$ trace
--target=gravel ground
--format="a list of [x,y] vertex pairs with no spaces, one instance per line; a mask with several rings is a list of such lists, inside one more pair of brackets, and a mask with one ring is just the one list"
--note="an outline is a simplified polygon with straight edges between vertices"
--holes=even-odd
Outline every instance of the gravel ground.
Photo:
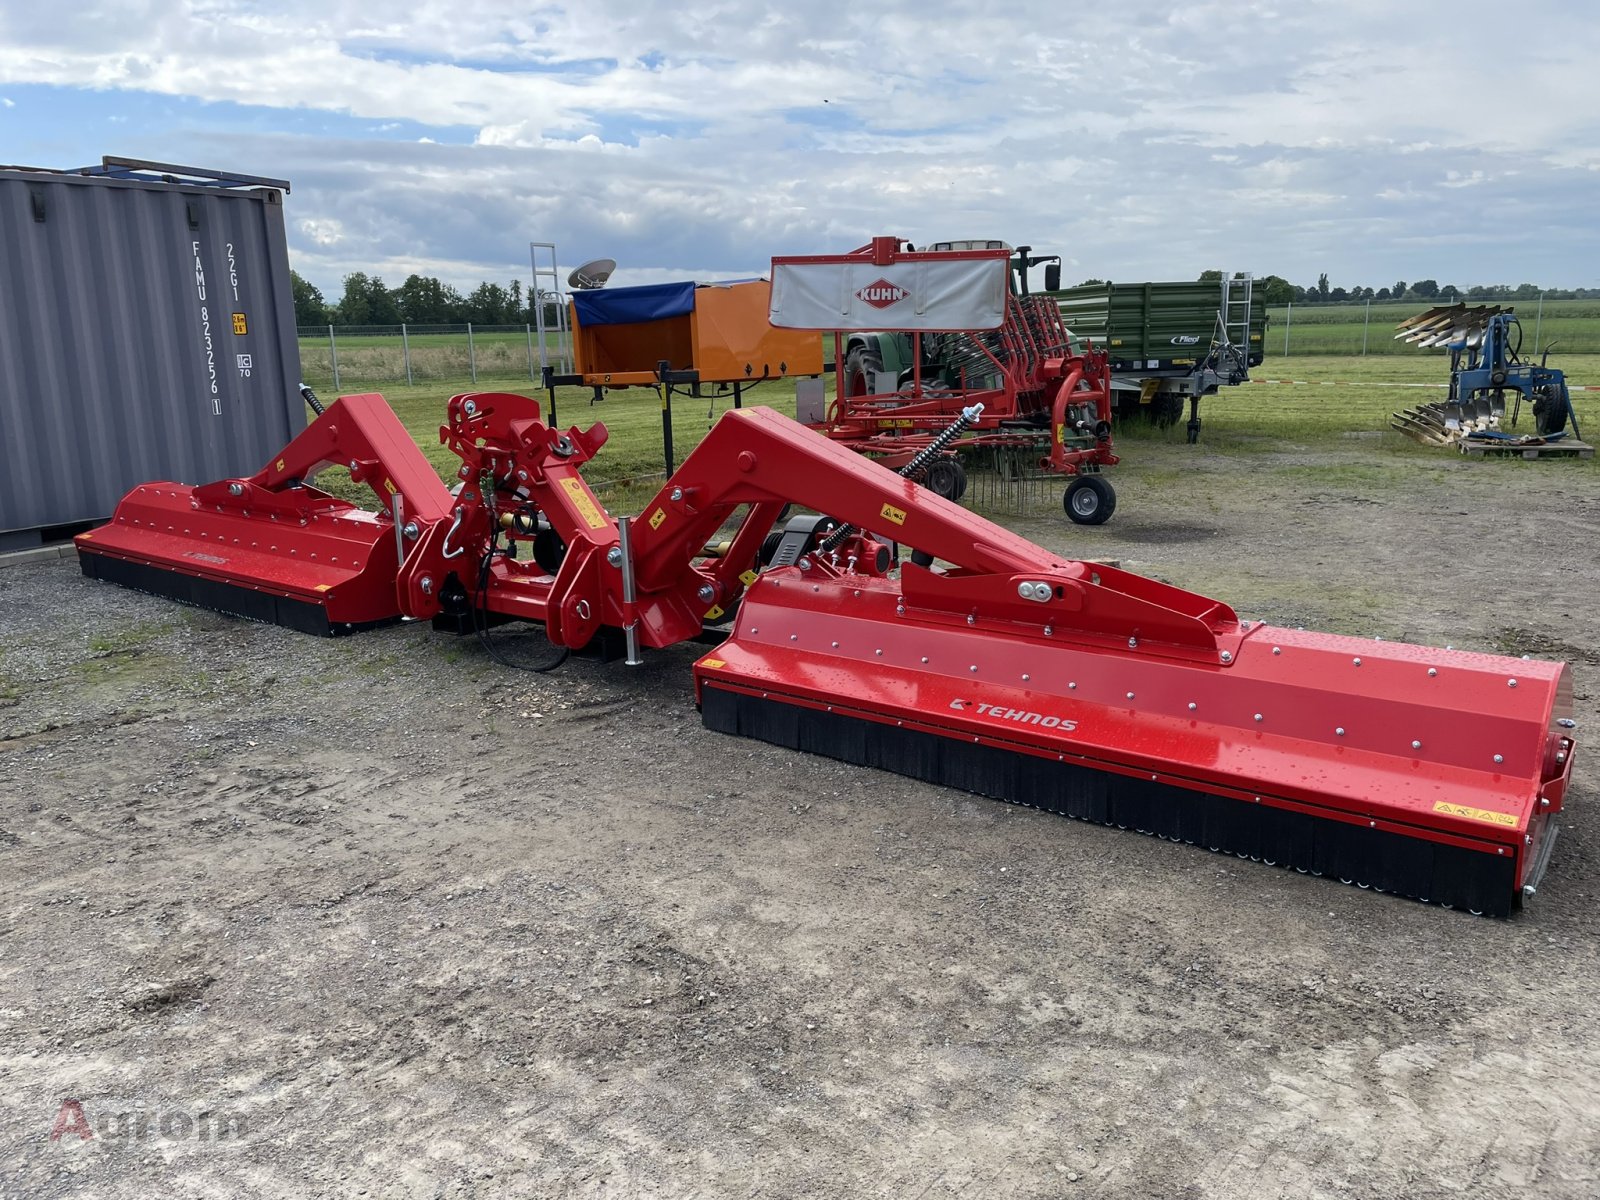
[[[1556,859],[1537,898],[1510,922],[1484,920],[704,732],[692,706],[688,650],[660,653],[639,669],[577,661],[544,678],[494,668],[471,641],[399,627],[332,643],[203,613],[89,581],[64,561],[0,571],[0,1194],[7,1196],[1279,1197],[1591,1196],[1600,1191],[1596,775],[1581,757]],[[1220,596],[1253,619],[1565,659],[1574,663],[1580,742],[1595,713],[1600,487],[1576,464],[1477,463],[1396,453],[1355,438],[1340,447],[1239,454],[1148,442],[1118,471],[1119,513],[1103,530],[1079,531],[1048,510],[1009,519],[1035,540]]]

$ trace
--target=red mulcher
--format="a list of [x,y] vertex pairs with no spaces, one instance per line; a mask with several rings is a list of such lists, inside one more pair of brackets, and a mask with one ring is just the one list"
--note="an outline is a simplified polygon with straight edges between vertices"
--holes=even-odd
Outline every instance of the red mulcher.
[[[1302,632],[1240,621],[1227,605],[1109,567],[1060,558],[765,408],[728,412],[636,519],[611,517],[578,472],[606,441],[604,425],[561,432],[544,424],[537,401],[512,394],[456,395],[440,437],[463,462],[452,495],[378,394],[342,397],[257,475],[194,487],[158,482],[134,489],[108,524],[77,539],[85,574],[229,613],[331,635],[410,617],[465,633],[511,618],[541,623],[555,647],[623,650],[636,663],[642,649],[720,638],[693,670],[706,726],[1039,808],[1477,912],[1506,916],[1535,888],[1548,861],[1573,762],[1567,666]],[[372,514],[311,486],[313,471],[342,466],[376,493],[383,510]],[[791,503],[832,515],[783,519]],[[899,545],[920,552],[898,563]],[[709,545],[732,522],[732,538]]]

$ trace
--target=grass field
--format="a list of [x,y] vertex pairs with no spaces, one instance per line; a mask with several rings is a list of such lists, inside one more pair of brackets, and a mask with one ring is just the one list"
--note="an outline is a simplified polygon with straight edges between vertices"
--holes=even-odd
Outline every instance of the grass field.
[[[1419,300],[1400,303],[1371,304],[1369,319],[1366,305],[1313,306],[1273,307],[1268,310],[1270,320],[1264,349],[1269,360],[1284,357],[1286,328],[1288,356],[1361,355],[1365,327],[1367,356],[1424,356],[1428,353],[1395,339],[1395,325],[1430,308],[1430,302]],[[1600,300],[1545,301],[1541,316],[1538,301],[1497,302],[1515,309],[1524,327],[1523,357],[1535,357],[1535,330],[1540,348],[1555,341],[1550,364],[1572,372],[1566,360],[1573,355],[1600,354]]]
[[[337,352],[339,388],[348,391],[362,386],[406,381],[408,350],[411,380],[421,382],[465,380],[470,385],[474,364],[479,382],[517,380],[525,382],[539,378],[537,336],[520,327],[474,330],[470,340],[465,330],[446,332],[410,332],[404,337],[398,332],[359,333],[336,329],[332,344],[326,335],[299,337],[302,378],[315,388],[332,388],[334,379],[334,357]],[[554,337],[547,335],[547,357],[556,350]]]
[[[1303,446],[1346,444],[1359,434],[1376,462],[1437,461],[1450,452],[1419,446],[1388,428],[1389,414],[1400,408],[1444,398],[1442,386],[1448,375],[1441,355],[1414,352],[1409,355],[1376,357],[1312,356],[1292,360],[1292,378],[1308,381],[1304,386],[1254,383],[1228,389],[1202,402],[1203,431],[1199,451],[1212,454],[1252,455]],[[557,389],[557,414],[562,427],[603,422],[609,431],[608,444],[583,473],[616,511],[625,512],[643,504],[664,480],[661,403],[653,389],[635,388],[610,392],[596,404],[587,389]],[[387,385],[379,388],[442,476],[451,480],[458,461],[439,443],[438,432],[449,395],[474,390],[469,379],[459,378],[411,385]],[[1116,432],[1121,472],[1172,468],[1170,451],[1156,448],[1184,444],[1182,423],[1164,431],[1134,422]],[[699,398],[676,394],[672,398],[672,426],[676,460],[679,464],[733,402],[729,393]],[[765,382],[746,392],[746,402],[794,415],[794,381]],[[1600,435],[1600,393],[1578,392],[1572,397],[1579,422],[1591,441]],[[1573,382],[1600,381],[1600,354],[1564,358],[1563,364]],[[1575,478],[1593,479],[1600,460],[1567,463]],[[1271,361],[1254,373],[1260,380],[1286,377]],[[543,399],[542,390],[507,383],[504,387]],[[328,478],[321,484],[357,499]]]
[[[332,345],[324,333],[299,338],[302,378],[319,390],[334,388],[334,358],[337,351],[339,389],[347,391],[405,383],[409,357],[411,382],[432,387],[470,386],[475,366],[478,383],[532,383],[540,377],[536,335],[519,326],[474,329],[470,343],[464,328],[438,333],[423,328],[403,338],[397,328],[368,332],[336,328]],[[1302,306],[1269,309],[1270,322],[1265,342],[1266,372],[1286,358],[1294,361],[1297,378],[1304,359],[1329,357],[1416,360],[1424,373],[1444,374],[1446,357],[1442,351],[1426,352],[1394,339],[1395,324],[1428,308],[1425,301],[1372,305],[1369,322],[1365,306]],[[1600,301],[1547,301],[1537,325],[1539,346],[1556,343],[1550,362],[1581,383],[1574,357],[1600,355]],[[1524,357],[1533,357],[1537,303],[1517,305],[1524,324]],[[555,363],[558,349],[554,335],[546,334],[547,359]],[[1600,371],[1589,368],[1589,377],[1600,384]],[[831,339],[825,339],[825,356],[831,356]]]

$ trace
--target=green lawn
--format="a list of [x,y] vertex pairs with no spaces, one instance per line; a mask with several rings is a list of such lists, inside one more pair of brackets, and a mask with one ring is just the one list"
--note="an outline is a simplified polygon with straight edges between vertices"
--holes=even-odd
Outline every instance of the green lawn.
[[[1308,306],[1295,304],[1291,311],[1282,307],[1270,308],[1265,350],[1269,360],[1285,358],[1285,329],[1289,359],[1315,355],[1361,355],[1365,323],[1367,356],[1406,357],[1425,354],[1410,344],[1395,340],[1396,324],[1433,306],[1427,301],[1371,304],[1369,324],[1365,305]],[[1473,308],[1483,303],[1514,308],[1524,328],[1523,358],[1534,358],[1543,347],[1555,341],[1550,364],[1568,369],[1564,362],[1571,355],[1600,354],[1600,300],[1545,300],[1541,317],[1536,301],[1469,302]]]
[[[1442,354],[1412,351],[1408,356],[1361,357],[1309,356],[1286,363],[1272,360],[1252,373],[1260,380],[1290,378],[1311,382],[1301,386],[1257,382],[1226,389],[1202,402],[1202,445],[1208,452],[1246,456],[1297,446],[1348,445],[1351,434],[1379,434],[1368,445],[1374,456],[1437,458],[1441,451],[1416,445],[1388,428],[1388,415],[1397,409],[1444,398],[1443,387],[1410,387],[1406,384],[1442,384],[1448,379],[1447,361]],[[562,427],[606,424],[609,442],[583,473],[616,511],[628,511],[652,496],[663,480],[661,403],[654,389],[633,388],[607,392],[603,401],[592,403],[589,389],[565,388],[557,391],[557,413]],[[378,387],[443,477],[453,479],[457,461],[438,441],[446,400],[454,393],[475,390],[468,379]],[[679,393],[672,397],[672,427],[677,463],[705,436],[715,418],[732,406],[731,392],[698,398]],[[1115,433],[1125,472],[1153,460],[1155,444],[1185,442],[1182,422],[1166,431],[1134,423]],[[794,415],[794,380],[766,382],[746,392],[747,401]],[[1600,392],[1578,392],[1572,397],[1579,420],[1590,441],[1600,436]],[[1573,382],[1600,381],[1600,354],[1562,358]],[[544,400],[543,391],[522,382],[486,386],[520,392]],[[1587,475],[1600,468],[1600,459],[1569,465]],[[356,498],[329,477],[322,485]]]

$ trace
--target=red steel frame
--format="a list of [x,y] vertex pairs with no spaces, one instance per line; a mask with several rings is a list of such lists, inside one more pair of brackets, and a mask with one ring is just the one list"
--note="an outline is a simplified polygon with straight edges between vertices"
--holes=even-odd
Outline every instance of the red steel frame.
[[[972,342],[993,367],[1000,386],[929,390],[922,383],[921,333],[885,323],[878,332],[909,332],[913,342],[913,378],[910,392],[853,394],[845,377],[842,334],[834,331],[836,387],[826,420],[814,429],[892,468],[903,465],[976,402],[984,406],[983,414],[957,446],[1048,447],[1038,459],[1039,468],[1068,476],[1117,464],[1111,441],[1111,392],[1108,354],[1086,343],[1081,353],[1074,353],[1058,307],[1046,297],[1007,295],[1004,322],[993,334],[1000,340],[1001,356],[976,336]],[[1011,258],[1008,250],[916,252],[902,250],[900,238],[881,237],[845,255],[774,256],[774,269],[783,264],[844,265],[869,262],[878,266],[927,260]]]

